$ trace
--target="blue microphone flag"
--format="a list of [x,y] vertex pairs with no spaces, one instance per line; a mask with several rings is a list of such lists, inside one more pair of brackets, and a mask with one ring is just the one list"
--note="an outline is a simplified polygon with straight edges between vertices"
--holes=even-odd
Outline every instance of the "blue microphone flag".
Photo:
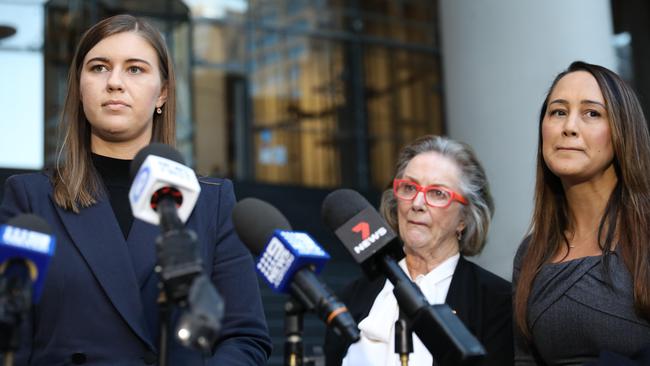
[[33,282],[33,298],[34,302],[38,301],[42,292],[45,276],[50,260],[54,253],[55,249],[55,240],[54,236],[20,227],[8,225],[2,225],[0,228],[0,272],[4,271],[7,264],[11,259],[20,259],[25,260],[29,269],[30,277]]
[[305,267],[310,267],[315,273],[319,273],[330,257],[307,233],[294,231],[276,230],[257,260],[256,267],[257,271],[271,287],[276,292],[288,293],[290,290],[289,285],[295,273],[299,270]]

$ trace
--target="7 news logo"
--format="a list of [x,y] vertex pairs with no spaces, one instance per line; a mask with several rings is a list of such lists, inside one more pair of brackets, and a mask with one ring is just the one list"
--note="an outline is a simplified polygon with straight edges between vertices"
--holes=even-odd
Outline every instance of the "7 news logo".
[[366,207],[349,219],[335,230],[336,235],[344,244],[346,248],[357,262],[361,263],[371,256],[378,252],[392,240],[396,238],[395,234],[373,207]]
[[365,221],[361,221],[356,225],[352,228],[352,231],[356,233],[361,233],[361,237],[363,241],[364,240],[368,238],[370,233],[370,228],[369,224]]
[[383,225],[381,227],[371,234],[370,231],[370,226],[368,222],[364,221],[361,221],[352,227],[352,232],[361,234],[361,238],[362,240],[359,244],[355,245],[353,249],[356,254],[359,254],[369,247],[378,240],[382,237],[387,234],[387,230]]

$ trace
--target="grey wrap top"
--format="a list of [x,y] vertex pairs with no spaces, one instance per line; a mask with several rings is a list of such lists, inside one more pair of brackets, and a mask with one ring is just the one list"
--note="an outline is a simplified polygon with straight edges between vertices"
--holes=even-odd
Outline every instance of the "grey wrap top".
[[[650,343],[650,323],[634,314],[632,278],[619,253],[610,252],[605,266],[603,255],[586,257],[559,263],[548,263],[543,266],[533,282],[528,304],[528,324],[532,331],[533,345],[530,348],[516,329],[515,333],[515,365],[579,365],[597,359],[600,351],[607,350],[629,357]],[[527,242],[523,242],[515,258],[513,278],[516,284]]]

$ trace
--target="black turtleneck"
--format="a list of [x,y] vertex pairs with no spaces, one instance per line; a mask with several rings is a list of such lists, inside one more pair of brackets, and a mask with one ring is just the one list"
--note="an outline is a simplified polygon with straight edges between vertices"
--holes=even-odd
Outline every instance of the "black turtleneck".
[[107,190],[109,201],[125,239],[127,238],[134,218],[131,209],[128,197],[130,186],[130,174],[129,172],[131,160],[123,160],[99,155],[92,153],[92,159],[93,163],[99,174]]

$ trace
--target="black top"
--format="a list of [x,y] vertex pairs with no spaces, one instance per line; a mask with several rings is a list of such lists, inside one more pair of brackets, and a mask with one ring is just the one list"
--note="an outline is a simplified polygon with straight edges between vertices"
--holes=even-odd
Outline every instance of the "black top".
[[134,219],[130,205],[128,195],[131,183],[129,173],[131,160],[118,159],[99,155],[92,153],[92,160],[106,189],[110,204],[125,239],[127,238]]

